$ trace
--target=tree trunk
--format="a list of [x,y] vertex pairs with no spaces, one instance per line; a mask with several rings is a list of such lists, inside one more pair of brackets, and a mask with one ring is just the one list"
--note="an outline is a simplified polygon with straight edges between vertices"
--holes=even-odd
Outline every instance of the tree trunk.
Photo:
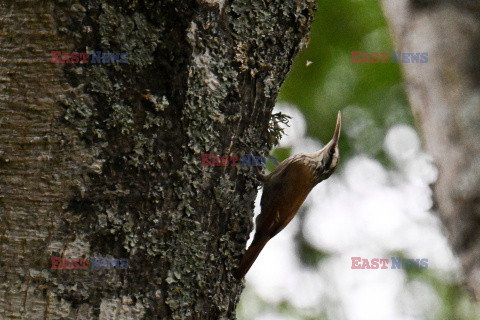
[[461,260],[467,286],[477,299],[480,300],[480,128],[480,16],[480,6],[478,2],[466,0],[447,1],[395,0],[383,0],[383,7],[396,41],[397,48],[403,52],[428,52],[428,63],[402,63],[406,84],[406,88],[414,115],[424,138],[426,149],[433,157],[439,171],[438,179],[434,187],[434,193],[440,216],[447,230],[450,244]]
[[[258,184],[254,178],[256,168],[237,166],[201,166],[201,154],[236,155],[243,153],[266,155],[280,135],[276,119],[271,113],[279,88],[300,46],[304,44],[313,18],[314,0],[264,1],[219,0],[145,1],[2,1],[0,8],[1,43],[0,98],[0,319],[234,319],[236,305],[243,286],[235,280],[232,273],[244,248],[252,224],[251,219]],[[128,53],[128,63],[93,63],[91,56],[86,63],[51,63],[52,51]],[[52,269],[52,257],[90,259],[88,269]],[[128,259],[128,269],[110,267],[95,269],[91,258]]]

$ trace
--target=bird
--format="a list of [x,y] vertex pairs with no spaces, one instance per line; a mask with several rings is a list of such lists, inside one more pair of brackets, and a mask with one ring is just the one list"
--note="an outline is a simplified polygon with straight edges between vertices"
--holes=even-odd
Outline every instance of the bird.
[[263,184],[263,192],[260,204],[261,211],[256,220],[256,231],[253,241],[242,257],[233,275],[238,279],[242,279],[248,271],[268,241],[284,229],[293,218],[312,189],[320,182],[330,177],[335,170],[339,161],[339,151],[338,144],[341,128],[341,114],[339,110],[333,138],[320,150],[313,153],[303,153],[294,155],[284,160],[267,176],[258,171],[257,177]]

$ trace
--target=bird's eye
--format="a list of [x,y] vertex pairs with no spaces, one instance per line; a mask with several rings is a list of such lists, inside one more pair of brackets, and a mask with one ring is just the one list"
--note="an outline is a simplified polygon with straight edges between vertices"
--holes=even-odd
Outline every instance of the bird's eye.
[[329,151],[330,155],[333,155],[335,152],[335,148],[331,148]]

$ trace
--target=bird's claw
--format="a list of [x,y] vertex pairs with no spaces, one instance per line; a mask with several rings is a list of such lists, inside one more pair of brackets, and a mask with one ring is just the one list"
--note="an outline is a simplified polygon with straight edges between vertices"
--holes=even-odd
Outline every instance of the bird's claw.
[[263,174],[259,169],[257,172],[256,170],[256,175],[255,179],[260,185],[264,183],[266,181],[267,175]]

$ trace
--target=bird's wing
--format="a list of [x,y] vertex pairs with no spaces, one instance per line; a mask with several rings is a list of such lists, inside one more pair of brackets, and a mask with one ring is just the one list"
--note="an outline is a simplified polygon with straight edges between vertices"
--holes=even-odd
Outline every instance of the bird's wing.
[[279,165],[270,175],[263,188],[263,192],[261,202],[261,212],[256,221],[256,232],[262,234],[268,234],[272,237],[285,227],[298,210],[313,186],[310,178],[311,174],[310,169],[304,164],[297,157],[293,157],[286,160]]

